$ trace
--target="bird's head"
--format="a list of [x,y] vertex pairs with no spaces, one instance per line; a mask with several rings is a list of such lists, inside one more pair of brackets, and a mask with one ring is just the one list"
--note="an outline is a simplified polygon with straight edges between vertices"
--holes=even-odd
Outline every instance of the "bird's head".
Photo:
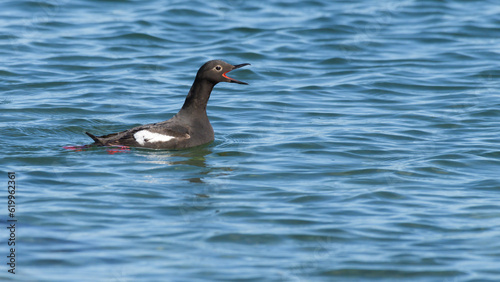
[[232,65],[221,60],[212,60],[205,63],[199,70],[197,74],[197,78],[205,79],[215,84],[219,82],[226,82],[244,84],[249,84],[232,78],[226,75],[231,71],[237,69],[250,64],[246,63],[237,65]]

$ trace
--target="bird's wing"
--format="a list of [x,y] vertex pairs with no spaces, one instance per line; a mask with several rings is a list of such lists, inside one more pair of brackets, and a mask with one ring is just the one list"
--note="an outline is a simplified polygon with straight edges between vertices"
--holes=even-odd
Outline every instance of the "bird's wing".
[[190,138],[189,132],[190,128],[185,126],[177,125],[170,123],[160,123],[154,124],[145,125],[130,129],[126,131],[111,134],[99,137],[102,143],[107,146],[113,145],[132,146],[145,146],[149,143],[166,142],[172,141],[177,142]]

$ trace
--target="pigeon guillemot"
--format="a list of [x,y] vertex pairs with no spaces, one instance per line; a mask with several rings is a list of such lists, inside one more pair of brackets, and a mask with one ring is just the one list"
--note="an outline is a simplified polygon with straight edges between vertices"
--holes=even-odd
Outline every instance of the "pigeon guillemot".
[[245,66],[250,64],[232,65],[220,60],[213,60],[205,63],[198,71],[193,84],[180,111],[169,120],[157,123],[139,126],[122,132],[114,133],[98,137],[86,132],[95,142],[90,145],[105,146],[123,146],[140,147],[158,149],[181,149],[188,148],[208,143],[214,141],[214,132],[207,116],[206,109],[211,92],[214,86],[219,82],[227,82],[243,84],[247,83],[228,77],[227,73],[235,69]]

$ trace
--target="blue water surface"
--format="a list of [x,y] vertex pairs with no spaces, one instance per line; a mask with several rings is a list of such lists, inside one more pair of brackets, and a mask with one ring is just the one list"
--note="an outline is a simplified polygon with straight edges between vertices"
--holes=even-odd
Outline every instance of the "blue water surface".
[[[5,0],[0,3],[0,109],[1,185],[0,280],[39,281],[500,281],[500,5],[495,0],[289,1],[189,1]],[[171,118],[182,105],[198,68],[210,59],[222,59],[233,64],[252,63],[232,75],[250,85],[220,83],[214,88],[207,110],[216,134],[214,143],[182,151],[97,148],[69,150],[63,147],[90,144],[86,131],[101,135]],[[7,184],[9,171],[16,172],[16,275],[8,273]]]

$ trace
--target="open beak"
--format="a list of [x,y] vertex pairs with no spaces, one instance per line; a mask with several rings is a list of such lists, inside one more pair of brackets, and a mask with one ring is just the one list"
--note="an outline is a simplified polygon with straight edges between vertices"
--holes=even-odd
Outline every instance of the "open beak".
[[247,65],[251,65],[248,63],[243,63],[245,64],[234,65],[233,69],[222,74],[222,76],[229,80],[229,82],[234,83],[243,84],[248,85],[248,83],[244,82],[228,77],[226,74],[233,70],[240,68]]

